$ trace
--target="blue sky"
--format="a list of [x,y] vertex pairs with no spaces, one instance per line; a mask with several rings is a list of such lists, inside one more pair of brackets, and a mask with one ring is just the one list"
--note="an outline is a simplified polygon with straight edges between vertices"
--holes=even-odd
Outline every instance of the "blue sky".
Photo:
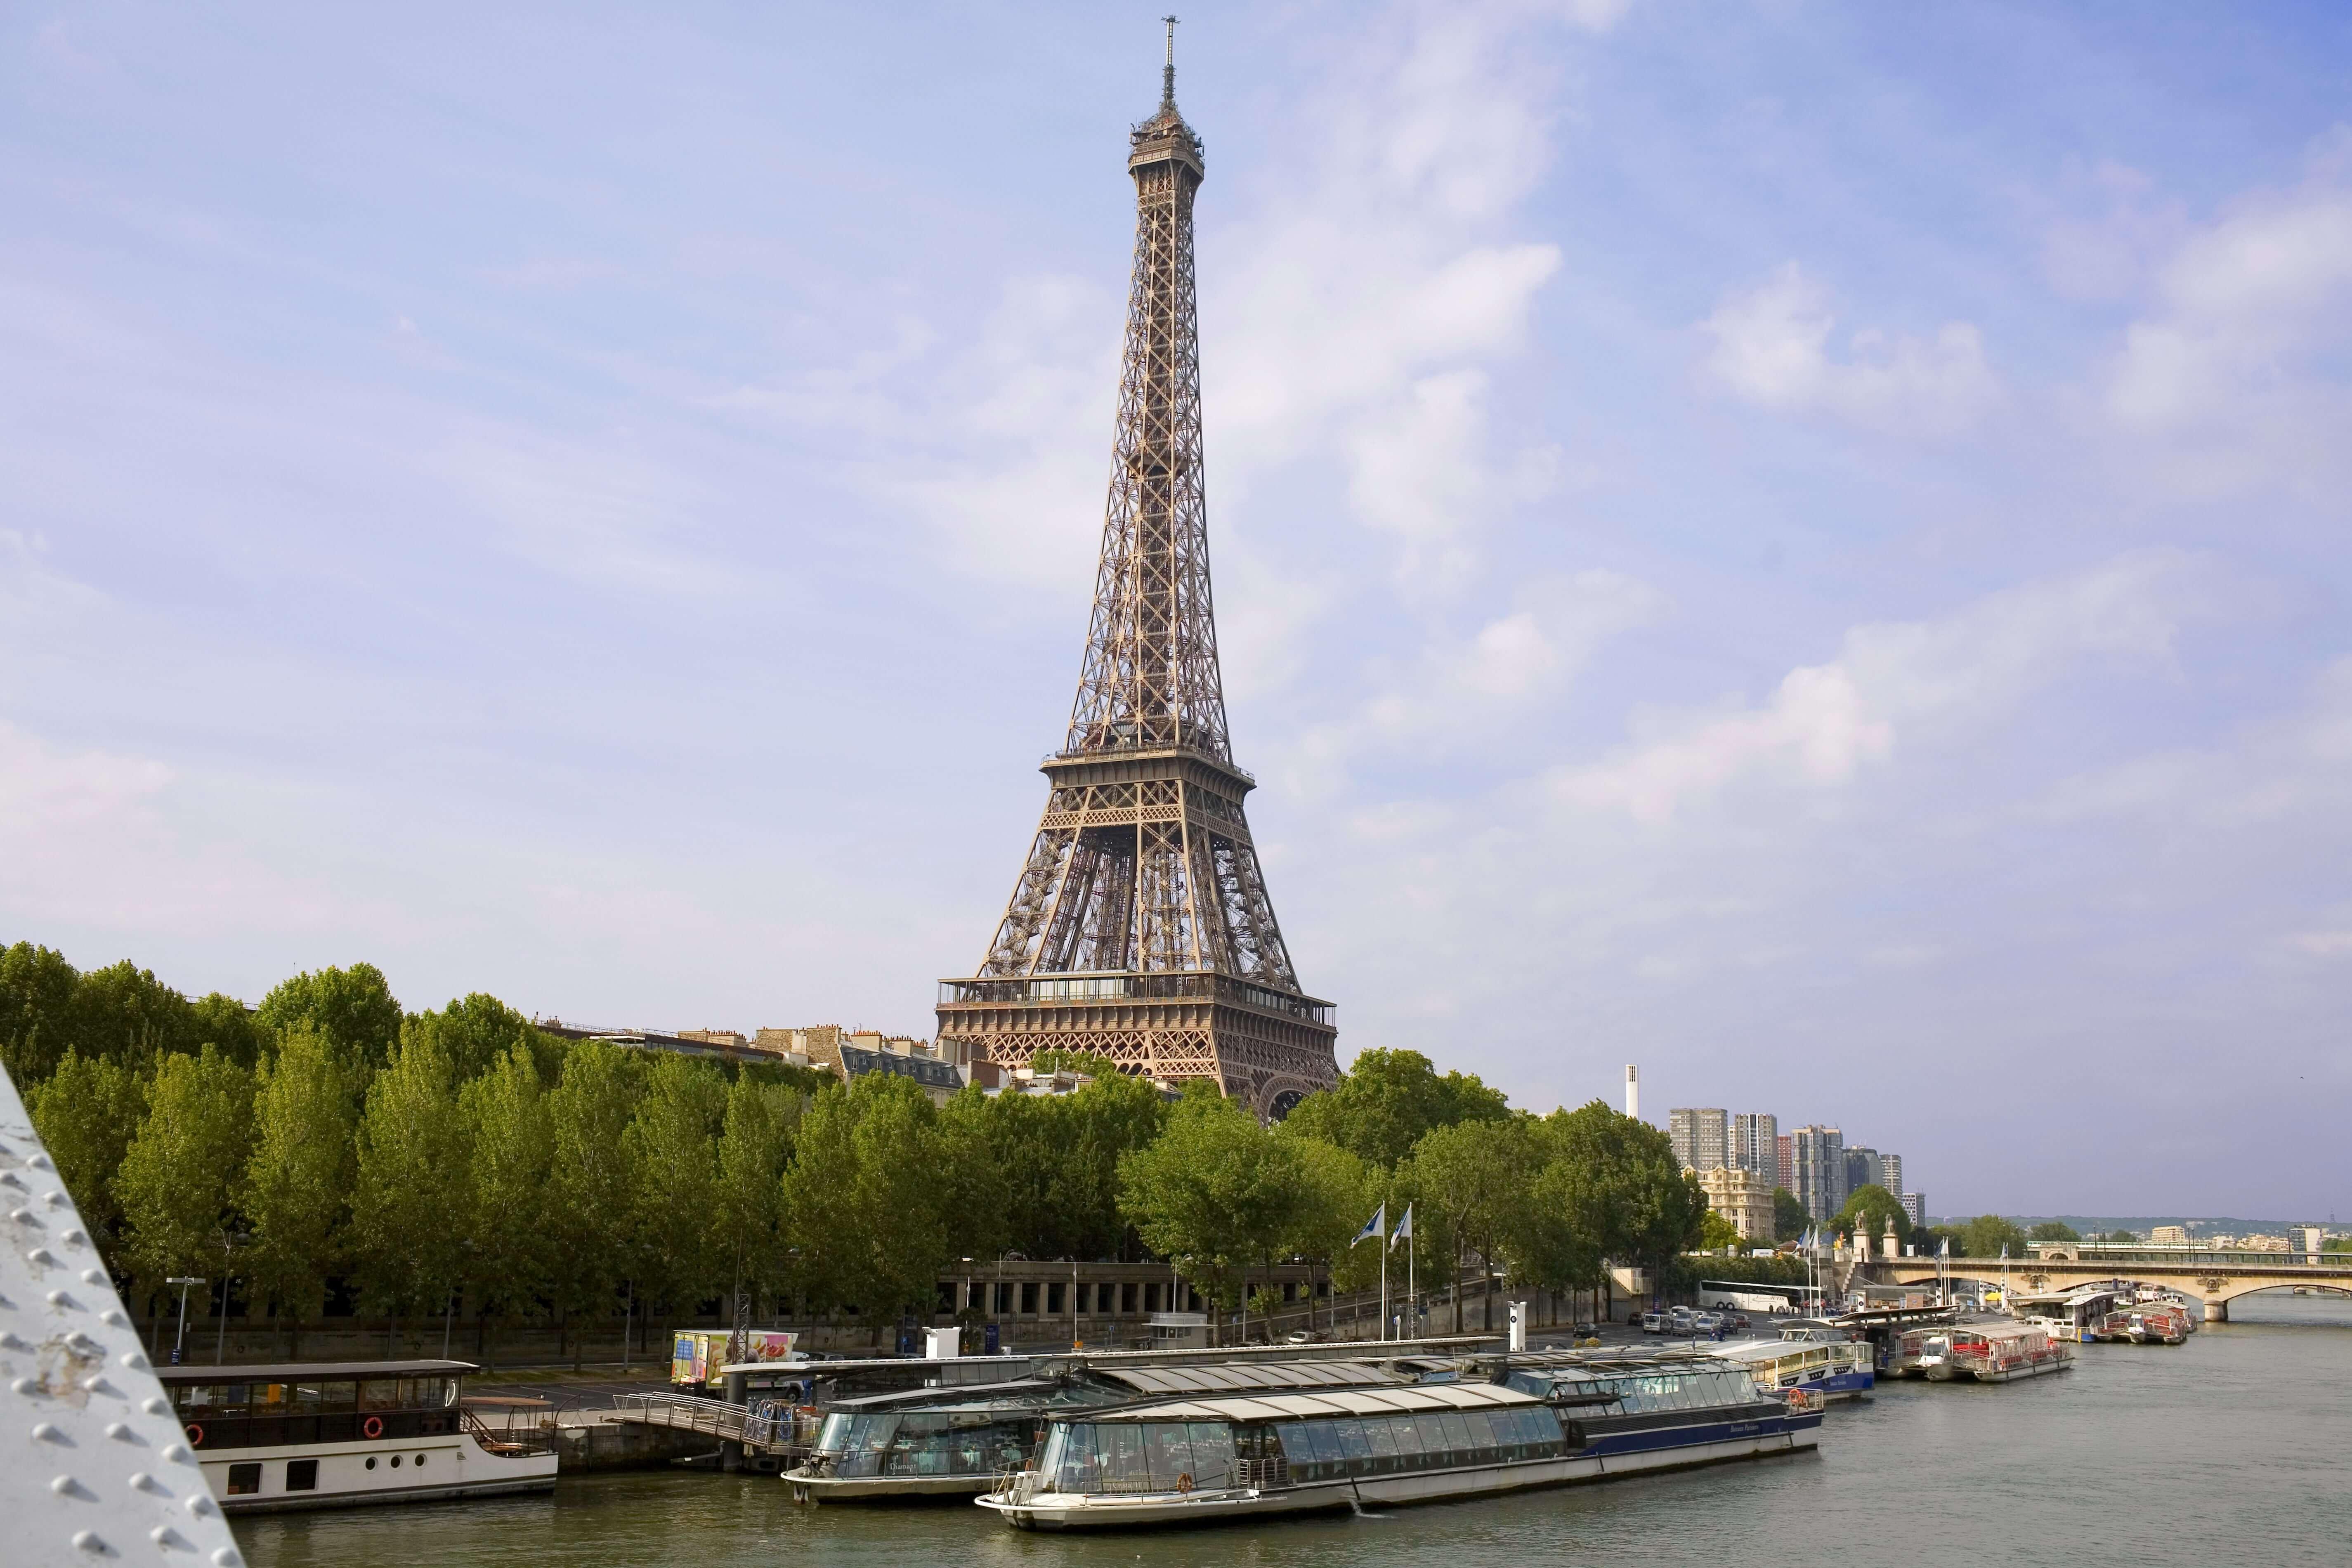
[[[1276,903],[1306,984],[1339,1005],[1342,1050],[1411,1045],[1544,1108],[1613,1093],[1624,1061],[1643,1065],[1645,1104],[1763,1109],[1898,1152],[1935,1210],[2352,1214],[2342,1126],[2352,1103],[2352,634],[2345,610],[2352,343],[2352,17],[2339,9],[1566,2],[1195,6],[1183,13],[1179,99],[1209,148],[1199,233],[1213,536],[1229,702]],[[1123,132],[1156,99],[1157,10],[1101,6],[269,7],[17,6],[0,29],[0,931],[249,997],[296,968],[372,959],[412,1007],[478,988],[567,1019],[738,1027],[835,1020],[928,1034],[934,980],[976,964],[1032,830],[1075,680],[1102,499],[1131,214]]]

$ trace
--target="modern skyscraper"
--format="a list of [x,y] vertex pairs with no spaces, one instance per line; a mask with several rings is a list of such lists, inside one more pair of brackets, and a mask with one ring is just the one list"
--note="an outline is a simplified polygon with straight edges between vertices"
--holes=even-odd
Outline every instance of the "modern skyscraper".
[[1884,1185],[1881,1163],[1876,1151],[1866,1146],[1851,1146],[1844,1151],[1844,1179],[1847,1196],[1865,1185]]
[[1669,1111],[1669,1136],[1676,1158],[1685,1169],[1705,1172],[1729,1167],[1728,1119],[1726,1110],[1710,1108],[1675,1108]]
[[1924,1194],[1916,1192],[1905,1192],[1899,1195],[1902,1206],[1915,1226],[1926,1226],[1927,1221]]
[[1763,1177],[1768,1190],[1784,1184],[1780,1165],[1777,1117],[1773,1113],[1745,1112],[1736,1114],[1732,1120],[1730,1164],[1735,1168],[1755,1172]]
[[1208,1077],[1263,1115],[1282,1116],[1302,1095],[1337,1081],[1333,1006],[1303,992],[1276,922],[1241,802],[1255,783],[1231,757],[1214,626],[1207,542],[1194,268],[1193,201],[1204,175],[1202,143],[1174,104],[1172,44],[1158,111],[1132,130],[1127,165],[1137,189],[1138,222],[1111,477],[1092,615],[1066,741],[1043,765],[1050,797],[1004,914],[976,975],[942,981],[937,1014],[940,1047],[965,1058],[1021,1067],[1041,1048],[1094,1052],[1150,1077]]
[[1781,1134],[1776,1137],[1778,1174],[1778,1186],[1794,1193],[1795,1170],[1792,1135]]
[[1846,1161],[1842,1131],[1833,1126],[1810,1125],[1798,1129],[1791,1136],[1795,1182],[1791,1191],[1813,1219],[1822,1223],[1835,1218],[1848,1196]]
[[1891,1153],[1882,1153],[1877,1157],[1880,1167],[1880,1184],[1891,1194],[1899,1195],[1903,1191],[1904,1175],[1902,1156]]

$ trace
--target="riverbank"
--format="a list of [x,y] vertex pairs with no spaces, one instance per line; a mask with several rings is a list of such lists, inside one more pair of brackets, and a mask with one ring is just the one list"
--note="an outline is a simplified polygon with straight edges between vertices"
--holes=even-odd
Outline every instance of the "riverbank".
[[255,1568],[502,1568],[515,1561],[572,1568],[677,1563],[702,1568],[766,1568],[782,1560],[817,1568],[893,1568],[910,1562],[1041,1565],[1119,1563],[1137,1568],[1280,1560],[1288,1568],[1423,1568],[1434,1554],[1462,1568],[1587,1558],[1717,1568],[1729,1557],[1811,1561],[1831,1542],[1893,1560],[2037,1565],[2095,1541],[2100,1561],[2200,1559],[2336,1568],[2346,1558],[2339,1455],[2352,1447],[2352,1300],[2262,1296],[2241,1302],[2238,1321],[2209,1328],[2182,1347],[2087,1346],[2074,1374],[1997,1387],[1905,1382],[1831,1415],[1817,1455],[1502,1500],[1290,1523],[1259,1530],[1093,1540],[1021,1536],[957,1508],[888,1510],[794,1508],[773,1479],[645,1472],[565,1481],[553,1497],[401,1510],[282,1516],[238,1522]]

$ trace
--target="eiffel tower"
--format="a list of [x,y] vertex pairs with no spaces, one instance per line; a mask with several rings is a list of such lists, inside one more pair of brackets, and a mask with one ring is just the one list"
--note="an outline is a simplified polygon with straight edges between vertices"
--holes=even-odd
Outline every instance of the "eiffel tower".
[[1193,197],[1203,178],[1202,144],[1175,107],[1172,17],[1161,100],[1155,115],[1131,129],[1128,167],[1137,185],[1138,223],[1112,470],[1088,639],[1064,747],[1043,763],[1050,792],[1031,850],[977,975],[941,982],[937,1033],[947,1053],[1017,1068],[1045,1049],[1092,1051],[1150,1078],[1211,1078],[1265,1118],[1284,1116],[1301,1095],[1336,1081],[1332,1006],[1302,992],[1274,914],[1241,802],[1255,781],[1232,761],[1216,647],[1207,545],[1192,234]]

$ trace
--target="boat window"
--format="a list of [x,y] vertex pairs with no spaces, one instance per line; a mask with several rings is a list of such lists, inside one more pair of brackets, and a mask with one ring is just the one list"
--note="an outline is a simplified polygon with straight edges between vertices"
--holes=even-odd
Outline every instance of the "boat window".
[[1059,1491],[1074,1493],[1091,1493],[1102,1490],[1102,1472],[1096,1447],[1101,1428],[1092,1425],[1078,1425],[1057,1428],[1057,1434],[1050,1442],[1060,1445],[1055,1467],[1046,1472],[1055,1477],[1053,1486]]
[[231,1464],[228,1468],[227,1491],[229,1495],[246,1495],[257,1494],[261,1489],[261,1464],[257,1462]]
[[1468,1462],[1476,1451],[1492,1449],[1496,1445],[1491,1426],[1485,1412],[1456,1413],[1446,1412],[1438,1416],[1456,1464]]
[[1398,1458],[1394,1433],[1388,1420],[1376,1416],[1368,1416],[1361,1420],[1363,1434],[1369,1446],[1371,1474],[1383,1474],[1398,1468]]
[[1150,1479],[1145,1455],[1143,1433],[1134,1423],[1106,1423],[1097,1427],[1101,1475],[1100,1490],[1114,1492],[1139,1492],[1150,1489]]
[[1186,1426],[1183,1423],[1155,1422],[1144,1424],[1148,1463],[1153,1489],[1178,1490],[1181,1477],[1196,1476]]
[[1222,1489],[1233,1484],[1234,1447],[1233,1428],[1224,1422],[1188,1424],[1195,1488],[1202,1489]]
[[316,1458],[289,1460],[286,1464],[286,1488],[289,1491],[316,1490],[319,1462]]
[[1084,1489],[1061,1487],[1056,1480],[1063,1468],[1071,1430],[1067,1425],[1056,1423],[1051,1427],[1035,1468],[1041,1478],[1051,1490],[1079,1490]]
[[835,1413],[824,1416],[815,1445],[818,1451],[836,1454],[845,1450],[847,1445],[847,1436],[853,1417],[845,1414]]
[[400,1408],[400,1383],[394,1379],[372,1379],[359,1383],[359,1407],[363,1410],[388,1410]]
[[1341,1443],[1337,1423],[1328,1420],[1303,1422],[1300,1428],[1320,1469],[1322,1479],[1338,1479],[1347,1475],[1348,1455]]
[[279,1415],[285,1414],[289,1393],[289,1385],[278,1384],[249,1384],[252,1414],[258,1415]]
[[1331,1424],[1351,1475],[1370,1474],[1373,1457],[1370,1441],[1361,1420],[1352,1417],[1337,1419]]

